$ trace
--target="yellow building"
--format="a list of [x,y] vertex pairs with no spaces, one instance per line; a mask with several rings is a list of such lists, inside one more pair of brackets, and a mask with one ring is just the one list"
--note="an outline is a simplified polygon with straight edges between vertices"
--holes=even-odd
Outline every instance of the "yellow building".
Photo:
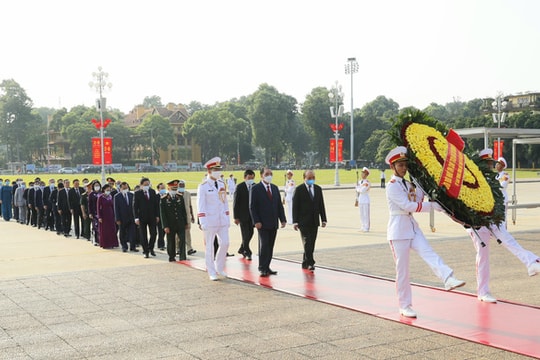
[[134,128],[140,125],[147,116],[155,115],[159,115],[166,119],[168,119],[173,129],[175,140],[175,144],[169,146],[167,150],[159,150],[159,163],[162,165],[168,163],[174,163],[186,165],[194,162],[198,163],[201,162],[201,151],[200,146],[183,137],[182,132],[183,126],[189,115],[185,107],[181,104],[168,103],[165,107],[158,107],[146,108],[141,105],[136,106],[129,114],[124,117],[124,123],[126,127]]

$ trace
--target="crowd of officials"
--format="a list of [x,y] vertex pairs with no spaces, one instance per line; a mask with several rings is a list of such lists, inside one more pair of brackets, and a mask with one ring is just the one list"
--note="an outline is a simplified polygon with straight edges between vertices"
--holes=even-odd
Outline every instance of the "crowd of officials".
[[[181,180],[173,180],[165,184],[158,184],[157,191],[151,188],[149,178],[142,178],[139,184],[132,190],[128,183],[108,178],[104,184],[97,180],[90,181],[85,178],[81,182],[76,178],[72,183],[66,179],[49,179],[47,184],[38,177],[28,184],[20,178],[12,182],[8,179],[0,179],[0,214],[6,222],[15,219],[19,224],[55,232],[60,236],[82,238],[106,249],[121,247],[123,251],[139,252],[141,246],[145,257],[156,256],[154,249],[156,245],[161,250],[165,250],[165,238],[167,238],[167,250],[170,261],[175,261],[177,254],[181,260],[196,252],[191,246],[190,227],[195,220],[191,204],[191,194],[185,190],[185,182]],[[181,224],[184,231],[175,231],[174,237],[170,235],[177,228],[177,224]]]

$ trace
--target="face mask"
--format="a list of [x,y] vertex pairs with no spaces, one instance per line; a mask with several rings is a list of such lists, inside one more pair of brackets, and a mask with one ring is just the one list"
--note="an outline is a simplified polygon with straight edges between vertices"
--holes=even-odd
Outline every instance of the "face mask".
[[272,175],[269,175],[264,177],[264,181],[267,183],[271,183],[272,181]]
[[213,171],[212,170],[211,175],[214,179],[220,179],[221,175],[221,171]]
[[100,186],[99,185],[95,185],[97,186],[94,186],[94,191],[99,191],[100,190]]
[[129,190],[128,189],[125,189],[121,190],[123,194],[128,194]]
[[21,186],[22,189],[25,189],[26,187],[23,183]]
[[56,184],[52,183],[48,185],[51,187],[49,188],[54,189],[55,185]]
[[178,192],[183,193],[185,192],[185,188],[178,188]]
[[0,180],[0,186],[4,185],[3,184],[2,180],[1,182]]
[[34,189],[36,189],[36,190],[40,188],[39,185],[34,185]]
[[245,184],[249,185],[253,185],[254,183],[254,179],[248,179],[244,181],[247,183]]
[[159,190],[160,195],[165,195],[167,191],[164,189],[160,189],[162,190]]
[[142,186],[143,191],[148,191],[149,190],[149,186]]
[[17,184],[20,185],[21,185],[22,182],[21,181],[17,181]]
[[107,190],[103,193],[108,196],[109,194],[110,196],[111,191]]
[[314,179],[310,179],[305,182],[309,185],[314,185],[315,181]]
[[176,196],[177,192],[176,190],[169,190],[169,193],[171,197],[172,197]]
[[83,182],[83,186],[85,189],[88,185],[88,183],[87,182]]

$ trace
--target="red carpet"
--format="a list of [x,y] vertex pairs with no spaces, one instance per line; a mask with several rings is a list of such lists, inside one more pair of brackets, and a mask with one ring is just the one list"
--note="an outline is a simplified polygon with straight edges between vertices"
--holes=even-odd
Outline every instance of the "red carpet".
[[[238,257],[228,258],[226,270],[230,278],[251,283],[287,293],[354,310],[386,319],[402,322],[409,325],[529,356],[540,357],[540,308],[536,307],[500,301],[496,304],[489,304],[478,301],[475,296],[461,292],[448,292],[441,289],[418,285],[413,286],[414,309],[418,312],[418,319],[403,318],[399,315],[394,281],[392,280],[334,269],[319,267],[313,272],[302,270],[299,263],[277,259],[272,259],[272,269],[278,271],[278,276],[260,277],[257,269],[258,261],[256,257],[250,262]],[[194,268],[205,270],[204,258],[180,262]]]

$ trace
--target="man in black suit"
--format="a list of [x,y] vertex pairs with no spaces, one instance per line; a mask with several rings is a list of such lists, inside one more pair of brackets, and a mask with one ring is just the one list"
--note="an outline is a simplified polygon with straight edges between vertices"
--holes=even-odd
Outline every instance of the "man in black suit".
[[293,213],[293,225],[295,231],[300,230],[304,251],[302,264],[302,268],[313,271],[315,262],[313,256],[318,229],[321,221],[323,229],[326,225],[327,221],[323,196],[321,187],[315,184],[315,174],[313,170],[306,170],[303,175],[304,179],[304,183],[296,187],[295,193],[293,197],[292,205]]
[[137,252],[135,241],[135,233],[136,229],[133,209],[134,195],[129,190],[128,182],[122,182],[120,186],[120,191],[114,197],[114,207],[115,219],[119,229],[119,237],[123,252],[127,252],[129,242],[130,251]]
[[263,168],[260,172],[262,180],[261,182],[253,186],[251,193],[250,211],[253,223],[258,232],[259,242],[259,267],[260,275],[264,277],[277,274],[277,271],[273,271],[270,267],[270,263],[273,256],[273,251],[278,227],[280,221],[282,229],[286,224],[286,219],[278,187],[275,185],[271,184],[272,178],[272,170],[268,168]]
[[62,227],[64,236],[67,237],[72,236],[70,235],[71,227],[71,215],[68,192],[69,194],[69,180],[64,180],[64,182],[58,184],[57,205],[58,213],[61,218]]
[[[140,234],[140,239],[145,258],[149,258],[149,254],[156,256],[154,249],[157,233],[157,225],[159,222],[159,204],[158,197],[153,189],[150,188],[150,182],[148,178],[142,178],[140,182],[141,188],[134,195],[133,209],[135,221],[135,224],[139,226]],[[150,239],[148,239],[148,232],[150,232]]]
[[73,220],[74,227],[76,238],[79,239],[80,235],[80,231],[83,219],[82,216],[82,211],[80,206],[81,202],[81,197],[85,190],[79,187],[79,180],[74,178],[73,183],[73,188],[69,189],[68,194],[68,199],[71,213]]
[[249,205],[251,188],[253,186],[255,174],[252,170],[249,169],[244,172],[244,181],[237,186],[234,193],[233,210],[234,222],[236,225],[240,225],[242,240],[238,253],[243,255],[248,260],[252,260],[252,252],[249,245],[254,233],[253,224],[250,213]]
[[49,179],[49,185],[44,188],[43,192],[44,214],[45,230],[49,230],[54,231],[54,224],[53,207],[51,201],[51,194],[56,188],[54,179]]
[[57,183],[57,187],[53,190],[52,191],[49,197],[50,202],[52,207],[52,211],[54,220],[54,225],[57,235],[61,235],[63,232],[62,217],[58,211],[58,196],[60,185],[61,183],[63,189],[63,181],[62,179],[58,179]]

